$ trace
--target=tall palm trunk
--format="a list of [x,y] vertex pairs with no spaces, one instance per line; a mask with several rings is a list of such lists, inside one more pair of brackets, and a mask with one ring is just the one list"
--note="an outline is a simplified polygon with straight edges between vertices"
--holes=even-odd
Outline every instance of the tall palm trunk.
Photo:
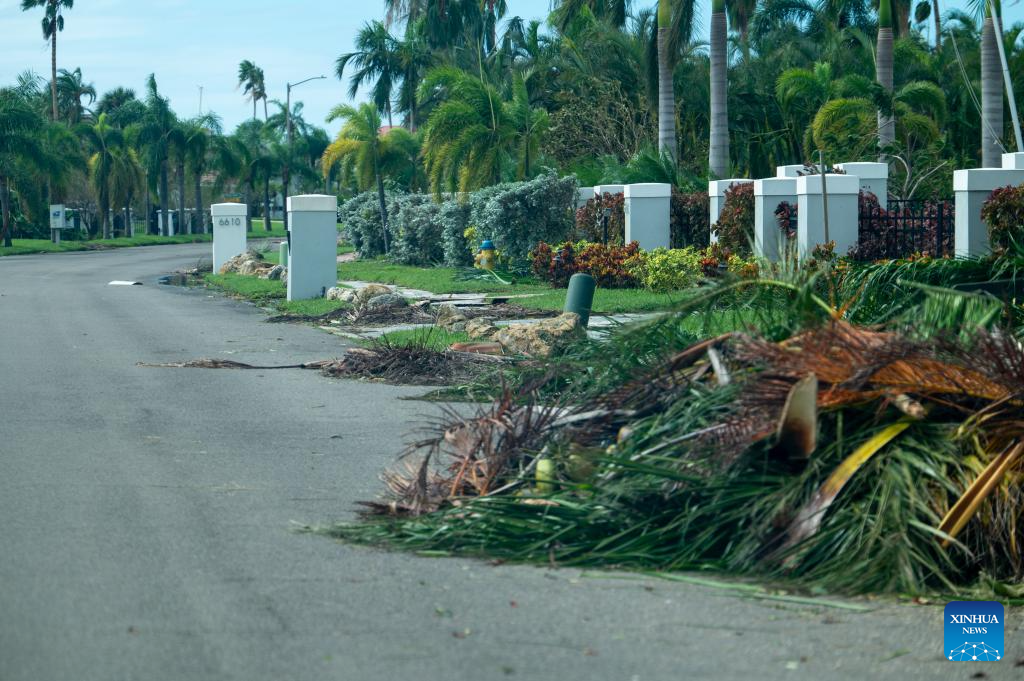
[[208,231],[206,227],[205,214],[203,203],[201,183],[201,171],[197,168],[194,177],[195,216],[194,223],[194,232],[204,234]]
[[56,78],[57,80],[57,41],[58,27],[56,23],[56,9],[54,9],[53,18],[54,16],[54,22],[51,27],[51,33],[50,37],[51,45],[51,93],[52,115],[52,119],[55,123],[58,118],[57,87]]
[[102,236],[105,240],[111,238],[110,207],[110,200],[104,191],[99,197],[99,207],[101,222],[101,228]]
[[[891,95],[893,88],[893,38],[891,4],[891,0],[881,0],[878,11],[879,25],[877,38],[876,77],[878,82],[887,94]],[[880,110],[878,114],[878,140],[879,146],[882,150],[895,142],[895,122],[891,114],[887,114]],[[884,152],[880,157],[880,162],[885,160]]]
[[185,165],[183,160],[176,165],[177,197],[178,216],[176,225],[178,234],[185,234],[189,231],[187,226],[186,213],[185,188],[186,181],[185,174]]
[[272,231],[270,204],[270,180],[268,175],[264,180],[264,202],[263,209],[264,229],[268,232]]
[[712,175],[718,178],[726,178],[729,172],[729,149],[727,97],[728,93],[726,52],[727,48],[727,22],[724,0],[714,0],[711,20],[710,43],[710,127],[709,168]]
[[996,36],[993,21],[987,10],[983,26],[981,46],[982,131],[982,167],[991,168],[1001,167],[1001,150],[1000,141],[1003,130],[1003,86],[1001,68],[996,40],[1001,38]]
[[10,221],[10,196],[9,181],[6,176],[0,175],[0,225],[2,225],[3,246],[7,248],[12,247],[12,231]]
[[388,222],[388,216],[383,179],[380,170],[377,149],[373,148],[374,170],[376,177],[380,215],[382,222],[382,230],[383,244],[385,253],[389,253]]
[[161,232],[164,237],[170,235],[169,195],[168,163],[166,159],[161,162],[160,179],[160,206],[162,217],[162,228]]
[[145,221],[144,234],[152,234],[153,230],[151,225],[152,201],[150,190],[150,177],[147,170],[146,184],[144,189],[145,193],[144,206],[144,219]]
[[659,0],[658,7],[658,27],[657,36],[658,70],[658,145],[660,150],[667,152],[675,159],[676,153],[676,138],[675,105],[673,85],[672,60],[669,51],[669,44],[668,35],[671,22],[671,4],[669,0]]
[[932,10],[935,32],[935,50],[937,54],[941,52],[942,47],[941,26],[941,18],[939,9],[938,0],[932,0]]

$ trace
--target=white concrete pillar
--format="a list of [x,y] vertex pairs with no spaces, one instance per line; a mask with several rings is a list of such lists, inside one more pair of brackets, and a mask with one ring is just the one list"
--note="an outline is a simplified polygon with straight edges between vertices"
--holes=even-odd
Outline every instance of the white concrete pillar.
[[849,175],[857,176],[860,180],[860,190],[870,192],[876,196],[881,207],[886,208],[888,201],[888,174],[889,168],[887,163],[873,162],[852,162],[836,164],[836,167]]
[[246,230],[248,206],[240,203],[220,203],[211,205],[211,211],[213,222],[213,272],[218,273],[223,264],[232,258],[245,252],[247,247],[246,236]]
[[804,176],[796,178],[796,190],[798,201],[798,224],[797,247],[801,258],[808,257],[816,246],[825,244],[828,240],[835,241],[835,253],[843,257],[858,242],[859,214],[858,198],[860,189],[858,177],[850,175],[828,174],[824,176],[827,193],[829,234],[826,240],[822,188],[823,175]]
[[624,193],[624,187],[627,185],[615,184],[610,185],[598,185],[593,188],[596,195],[602,195],[606,193],[613,195],[621,193]]
[[289,197],[287,203],[290,244],[289,255],[289,273],[287,285],[287,301],[323,297],[328,289],[337,285],[337,197],[332,195],[300,195]]
[[807,166],[803,164],[794,164],[790,165],[777,166],[776,178],[796,178],[807,172],[809,167],[811,172],[820,172],[820,166],[818,165]]
[[[1002,187],[1024,184],[1024,169],[980,168],[954,171],[953,181],[955,200],[955,257],[979,257],[989,254],[990,248],[987,225],[981,219],[981,208],[994,189]],[[1017,154],[1007,154],[1002,157],[1004,165],[1008,163],[1007,156],[1017,156]],[[1009,159],[1010,164],[1015,163],[1015,159]]]
[[579,187],[576,205],[577,210],[584,207],[589,200],[595,198],[596,195],[595,191],[595,187]]
[[625,244],[636,240],[643,250],[652,250],[656,248],[671,248],[671,185],[666,183],[641,183],[624,186]]
[[1011,153],[1006,153],[1002,154],[1001,168],[1008,170],[1024,170],[1024,152],[1015,152]]
[[755,212],[754,239],[755,255],[779,262],[785,250],[785,243],[774,212],[779,204],[785,201],[795,206],[797,202],[796,186],[797,178],[770,178],[754,180]]
[[725,201],[725,192],[734,184],[744,184],[753,182],[753,180],[744,178],[735,178],[733,179],[713,180],[708,182],[709,206],[709,223],[711,227],[711,232],[710,239],[711,243],[717,243],[718,239],[715,227]]

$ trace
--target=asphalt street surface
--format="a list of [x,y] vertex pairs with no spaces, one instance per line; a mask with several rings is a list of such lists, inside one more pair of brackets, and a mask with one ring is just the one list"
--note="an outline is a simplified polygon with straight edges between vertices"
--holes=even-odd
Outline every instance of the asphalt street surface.
[[[375,497],[378,472],[398,454],[406,437],[437,406],[403,398],[423,389],[327,379],[312,371],[246,371],[137,367],[211,356],[258,364],[287,364],[336,357],[345,350],[337,338],[309,326],[266,324],[261,310],[206,290],[155,285],[158,275],[194,264],[209,244],[0,258],[0,681],[245,680],[529,679],[646,681],[656,679],[1019,679],[1024,677],[1022,614],[1013,611],[1006,626],[1006,656],[998,663],[951,663],[942,657],[942,603],[912,606],[885,599],[866,601],[871,613],[739,597],[734,591],[620,573],[601,574],[384,552],[295,531],[296,526],[352,519],[356,501]],[[143,286],[108,286],[111,280],[134,280]]]

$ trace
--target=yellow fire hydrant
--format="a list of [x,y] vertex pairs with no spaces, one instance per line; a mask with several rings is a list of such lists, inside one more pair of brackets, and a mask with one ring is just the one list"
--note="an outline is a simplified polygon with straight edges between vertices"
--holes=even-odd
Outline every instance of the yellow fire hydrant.
[[476,264],[478,268],[486,270],[493,271],[495,266],[496,256],[496,252],[493,244],[491,240],[483,240],[480,250],[476,258]]

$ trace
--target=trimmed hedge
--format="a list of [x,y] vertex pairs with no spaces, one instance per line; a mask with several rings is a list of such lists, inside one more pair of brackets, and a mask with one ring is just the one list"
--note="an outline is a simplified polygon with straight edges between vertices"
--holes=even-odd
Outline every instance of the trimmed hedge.
[[[443,262],[449,266],[472,265],[473,253],[483,240],[492,240],[503,262],[513,268],[529,267],[529,252],[539,241],[560,242],[569,237],[574,227],[575,204],[578,190],[576,177],[560,178],[548,173],[526,182],[500,184],[455,198],[447,198],[438,203],[430,195],[390,194],[386,197],[389,219],[388,231],[390,247],[387,257],[396,263],[422,265]],[[339,211],[346,238],[354,245],[362,258],[384,255],[384,240],[376,192],[365,192],[346,202]]]

